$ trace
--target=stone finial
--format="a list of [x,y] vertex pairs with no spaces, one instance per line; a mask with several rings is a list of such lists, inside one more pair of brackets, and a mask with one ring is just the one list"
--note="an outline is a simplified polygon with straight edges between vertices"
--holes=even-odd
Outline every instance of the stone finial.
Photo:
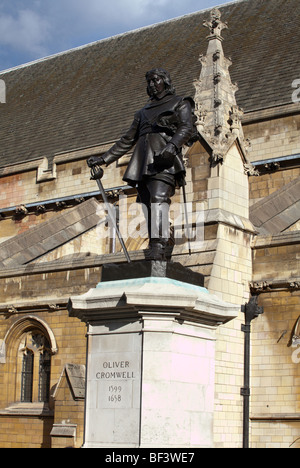
[[215,8],[211,11],[210,16],[210,21],[207,20],[203,22],[203,25],[208,28],[209,28],[210,32],[208,39],[213,39],[217,38],[222,41],[223,39],[221,35],[223,29],[227,29],[228,27],[227,23],[225,21],[225,23],[221,21],[221,11],[216,8]]

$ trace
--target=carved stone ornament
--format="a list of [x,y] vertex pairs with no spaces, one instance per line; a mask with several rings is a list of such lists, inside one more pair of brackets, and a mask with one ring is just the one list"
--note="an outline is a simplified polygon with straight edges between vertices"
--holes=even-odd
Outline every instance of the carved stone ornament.
[[60,306],[56,304],[48,304],[49,311],[55,312],[56,311],[60,309]]
[[21,205],[17,207],[16,208],[16,215],[19,216],[24,216],[28,214],[28,209],[24,206],[26,205]]
[[45,205],[38,205],[36,209],[36,210],[38,214],[42,214],[46,212],[46,208]]
[[221,21],[221,11],[216,8],[215,8],[211,11],[210,16],[210,20],[203,21],[203,25],[208,28],[209,28],[211,34],[207,37],[210,38],[214,37],[223,40],[222,36],[221,35],[223,29],[227,29],[228,27],[227,23],[225,21],[225,23]]
[[13,315],[18,313],[18,310],[12,305],[8,307],[7,312],[8,315]]
[[246,163],[248,164],[244,164],[244,173],[249,176],[259,176],[260,174],[258,170],[250,163]]
[[281,291],[283,290],[296,291],[300,289],[300,282],[298,281],[291,282],[287,281],[276,281],[272,283],[273,282],[264,281],[261,281],[257,282],[251,282],[250,284],[250,288],[253,294],[259,294],[263,292],[274,291]]
[[270,291],[271,289],[271,284],[266,281],[263,281],[259,282],[252,282],[250,283],[250,287],[253,293],[258,294],[261,292],[266,291]]
[[239,134],[239,132],[241,123],[241,119],[244,113],[243,108],[242,110],[239,106],[235,105],[236,106],[232,106],[232,109],[230,113],[230,117],[229,122],[230,122],[230,126],[232,133],[238,132],[236,133]]
[[299,290],[300,288],[300,282],[291,282],[289,286],[291,290]]
[[213,150],[210,160],[211,166],[213,167],[219,164],[220,163],[222,164],[224,159],[222,154],[217,153],[214,151]]
[[280,163],[278,162],[270,162],[272,163],[268,163],[264,165],[264,169],[267,171],[271,172],[276,171],[280,169]]

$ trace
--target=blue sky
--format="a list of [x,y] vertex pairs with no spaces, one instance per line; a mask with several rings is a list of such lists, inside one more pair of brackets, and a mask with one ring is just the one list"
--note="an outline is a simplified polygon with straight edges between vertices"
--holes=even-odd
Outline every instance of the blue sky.
[[11,68],[50,55],[121,33],[222,4],[229,3],[230,0],[98,0],[0,0],[0,70]]

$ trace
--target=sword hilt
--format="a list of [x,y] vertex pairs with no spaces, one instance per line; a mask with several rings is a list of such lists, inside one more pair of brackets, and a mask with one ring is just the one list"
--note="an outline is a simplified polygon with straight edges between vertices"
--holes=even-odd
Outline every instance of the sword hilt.
[[104,172],[101,166],[99,165],[94,165],[91,169],[91,179],[95,180],[99,180],[103,178]]

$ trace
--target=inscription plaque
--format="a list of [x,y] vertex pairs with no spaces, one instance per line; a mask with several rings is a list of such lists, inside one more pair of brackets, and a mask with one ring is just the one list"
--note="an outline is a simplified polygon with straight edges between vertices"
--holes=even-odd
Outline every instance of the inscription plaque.
[[113,332],[105,335],[97,334],[90,337],[91,341],[88,370],[87,415],[90,422],[87,426],[89,430],[87,437],[90,445],[105,446],[109,443],[118,444],[131,444],[136,447],[139,442],[141,374],[141,335],[137,333],[117,333]]
[[129,408],[131,407],[134,390],[134,382],[138,377],[138,370],[136,365],[133,361],[127,360],[117,360],[109,361],[103,360],[99,365],[99,370],[96,374],[96,378],[98,381],[98,394],[101,399],[101,404],[103,408]]

